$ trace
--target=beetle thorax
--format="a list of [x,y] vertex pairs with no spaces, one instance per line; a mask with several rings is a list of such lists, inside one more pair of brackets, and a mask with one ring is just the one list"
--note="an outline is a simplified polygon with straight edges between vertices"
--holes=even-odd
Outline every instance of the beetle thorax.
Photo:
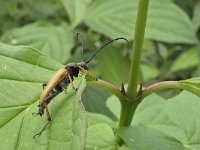
[[78,77],[79,72],[79,68],[77,64],[75,63],[71,63],[69,64],[64,68],[68,70],[66,71],[68,71],[70,76],[73,77]]
[[78,66],[86,70],[88,70],[88,65],[84,62],[81,62],[77,63],[77,65]]

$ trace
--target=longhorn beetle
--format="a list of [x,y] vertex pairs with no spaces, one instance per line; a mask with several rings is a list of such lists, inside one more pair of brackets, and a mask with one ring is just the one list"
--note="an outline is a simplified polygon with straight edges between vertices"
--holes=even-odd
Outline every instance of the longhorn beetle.
[[[46,110],[47,119],[48,121],[39,133],[35,134],[33,138],[37,137],[35,136],[40,136],[42,133],[47,127],[51,120],[51,117],[47,106],[55,96],[56,96],[63,91],[66,91],[68,85],[71,84],[75,92],[77,89],[73,84],[74,77],[78,77],[79,73],[79,71],[83,73],[84,74],[88,74],[88,63],[92,62],[91,61],[96,55],[100,50],[109,44],[113,42],[122,39],[120,40],[124,40],[129,44],[128,40],[124,38],[120,37],[122,38],[117,38],[110,41],[103,45],[98,49],[96,51],[88,61],[84,62],[82,56],[82,62],[76,63],[71,63],[67,64],[64,68],[59,69],[53,76],[48,83],[48,84],[43,83],[43,90],[40,97],[38,108],[39,106],[38,113],[35,114],[42,116],[43,114],[44,116],[44,110]],[[84,43],[82,35],[79,33],[77,33],[77,39],[78,41],[78,36],[81,35],[82,42],[82,46],[81,53],[83,56]]]

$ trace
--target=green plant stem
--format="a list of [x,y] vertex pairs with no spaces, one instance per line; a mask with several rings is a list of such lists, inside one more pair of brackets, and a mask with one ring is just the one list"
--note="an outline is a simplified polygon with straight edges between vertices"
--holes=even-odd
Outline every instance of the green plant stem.
[[129,76],[128,87],[127,92],[127,96],[133,100],[134,100],[135,96],[136,98],[137,92],[137,87],[140,71],[140,67],[141,57],[143,45],[144,37],[146,22],[148,7],[149,0],[139,0],[137,17],[136,21],[135,32],[134,42],[133,46],[133,50],[131,66]]
[[[146,23],[147,15],[148,10],[149,0],[139,0],[138,3],[138,8],[136,22],[135,30],[134,41],[132,57],[131,66],[129,75],[128,88],[126,94],[127,96],[132,102],[128,104],[127,103],[123,103],[123,100],[120,101],[122,101],[121,106],[121,110],[118,127],[120,128],[121,127],[130,126],[134,113],[138,103],[134,102],[136,101],[137,93],[137,89],[138,81],[140,73],[140,65],[142,52],[144,37]],[[121,145],[123,144],[123,140],[117,135],[116,134],[116,139],[119,144]]]
[[140,95],[139,94],[137,100],[140,101],[146,97],[147,96],[154,92],[164,89],[172,88],[183,89],[185,88],[180,84],[180,82],[178,81],[162,81],[164,82],[159,82],[152,85],[151,85],[143,90]]
[[124,100],[127,102],[130,102],[130,100],[124,95],[122,93],[119,89],[110,83],[107,82],[99,79],[96,81],[89,81],[86,83],[91,84],[92,84],[103,88],[109,91],[115,95],[121,100],[123,99]]

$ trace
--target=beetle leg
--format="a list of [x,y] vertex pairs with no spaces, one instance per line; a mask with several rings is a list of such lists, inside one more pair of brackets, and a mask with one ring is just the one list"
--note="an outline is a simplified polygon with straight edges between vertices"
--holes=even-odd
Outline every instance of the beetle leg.
[[66,95],[67,93],[67,91],[64,87],[63,90],[65,93]]
[[66,95],[67,93],[67,89],[61,86],[63,92],[64,91]]
[[52,99],[60,93],[63,91],[57,91],[55,92],[50,94],[45,100],[46,104],[48,105],[52,100]]
[[45,107],[48,121],[39,133],[35,134],[33,137],[35,140],[36,136],[40,136],[42,133],[48,126],[51,120],[51,117],[49,112],[48,109],[47,104]]
[[43,91],[44,89],[47,85],[47,83],[43,83],[42,88],[43,86]]
[[87,70],[80,66],[79,67],[82,73],[86,74],[90,74]]
[[68,77],[72,86],[72,89],[73,87],[74,91],[77,91],[77,87],[76,89],[75,87],[72,80],[70,75],[68,73]]
[[35,113],[35,112],[31,114],[36,115],[40,115],[42,118],[43,113],[44,115],[44,109],[46,108],[41,107],[43,106],[38,105],[39,108],[37,113]]

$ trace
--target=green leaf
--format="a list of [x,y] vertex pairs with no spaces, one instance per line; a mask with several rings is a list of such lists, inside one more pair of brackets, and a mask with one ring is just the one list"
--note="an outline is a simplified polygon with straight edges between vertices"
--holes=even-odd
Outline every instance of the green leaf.
[[117,118],[112,114],[112,113],[106,106],[106,102],[108,95],[107,91],[104,90],[97,87],[91,86],[87,86],[82,96],[83,102],[84,105],[86,110],[90,112],[93,112],[103,114],[110,117],[110,118],[115,119]]
[[72,0],[60,0],[64,6],[69,16],[70,20],[71,27],[74,28],[79,24],[81,23],[86,14],[85,15],[88,6],[91,2],[93,0],[74,0],[76,1]]
[[130,150],[132,149],[127,146],[128,145],[123,145],[119,148],[117,149],[120,150]]
[[113,111],[113,113],[117,118],[118,120],[120,116],[120,109],[121,105],[117,97],[113,95],[114,96],[111,96],[107,99],[106,104],[108,108],[109,108],[112,113]]
[[8,1],[1,1],[1,5],[5,7],[1,7],[0,12],[0,16],[2,17],[7,14],[9,9],[11,6]]
[[[126,134],[130,132],[135,133],[130,135],[134,141],[134,145],[139,146],[138,150],[142,150],[141,146],[149,146],[152,144],[156,146],[159,145],[156,149],[169,150],[174,148],[169,146],[174,146],[175,149],[200,149],[200,129],[197,127],[200,123],[200,117],[199,119],[200,111],[200,98],[188,92],[185,91],[173,98],[172,98],[167,101],[157,95],[153,94],[144,99],[144,100],[139,106],[136,110],[135,115],[132,122],[133,128],[127,129]],[[147,142],[148,138],[152,143]],[[168,145],[169,147],[164,147]],[[140,125],[139,130],[138,126]],[[142,125],[145,127],[140,126]]]
[[50,57],[62,63],[66,62],[68,58],[69,59],[72,47],[74,46],[73,34],[68,29],[67,25],[64,24],[57,26],[47,23],[38,22],[36,23],[30,24],[26,26],[14,29],[7,32],[1,37],[1,41],[2,41],[9,44],[16,45],[22,45],[31,46],[40,50],[45,54]]
[[[162,1],[158,0],[151,0],[150,3],[147,22],[147,26],[145,36],[146,38],[165,42],[174,43],[179,43],[196,44],[197,40],[193,26],[187,14],[169,0]],[[84,22],[91,28],[96,31],[106,35],[111,38],[121,37],[125,37],[131,39],[133,38],[134,29],[136,17],[137,9],[137,0],[126,0],[128,1],[120,0],[95,0],[90,6],[85,17]]]
[[115,85],[120,86],[121,86],[122,83],[127,83],[128,76],[130,64],[130,62],[127,58],[123,57],[120,51],[120,49],[110,48],[112,47],[106,47],[108,48],[104,48],[104,52],[98,54],[97,59],[97,67],[96,67],[103,79],[110,82]]
[[68,94],[62,93],[55,97],[52,102],[48,105],[52,120],[50,124],[40,137],[33,139],[33,136],[40,131],[47,121],[45,116],[42,117],[33,115],[31,114],[38,111],[38,100],[42,90],[42,83],[48,82],[57,69],[58,69],[64,66],[43,55],[39,52],[29,47],[17,46],[11,46],[0,43],[0,95],[0,138],[5,140],[0,140],[1,149],[21,149],[19,150],[28,149],[67,149],[65,148],[77,150],[85,148],[86,131],[87,127],[86,124],[85,111],[80,101],[81,95],[85,86],[85,81],[79,78],[74,81],[74,83],[79,89],[77,93],[72,90],[71,85],[67,90]]
[[97,124],[93,125],[88,128],[88,134],[87,145],[86,149],[89,150],[114,150],[118,148],[119,148],[118,144],[116,143],[114,135],[112,129],[106,124],[98,123],[100,124]]
[[117,128],[117,122],[113,121],[113,120],[106,116],[101,114],[93,113],[88,112],[87,114],[88,118],[88,126],[91,126],[97,124],[102,123],[106,124],[115,129]]
[[200,2],[197,2],[197,3],[194,8],[193,19],[193,23],[195,30],[196,32],[200,26],[200,12],[199,14],[200,6]]
[[155,45],[154,41],[148,40],[144,40],[143,47],[142,62],[143,63],[147,64],[151,66],[156,66],[157,63],[159,59],[159,54],[156,49],[156,43]]
[[166,150],[190,150],[187,148],[183,147],[181,143],[179,143],[176,139],[166,135],[161,132],[154,129],[143,126],[130,126],[132,127],[123,128],[119,130],[119,133],[129,148],[136,150],[148,150],[149,148],[153,150],[161,150],[159,149]]
[[185,70],[191,68],[197,67],[197,66],[199,63],[198,53],[197,48],[194,48],[190,49],[182,53],[181,54],[178,58],[177,57],[175,61],[174,61],[170,70],[171,72],[175,72]]
[[147,81],[151,79],[154,79],[158,76],[159,72],[157,69],[157,68],[154,67],[146,64],[141,64],[141,69],[143,74],[142,75],[144,81]]
[[198,95],[196,96],[200,96],[200,77],[195,77],[197,78],[186,79],[188,80],[182,80],[178,82],[181,84],[182,88],[192,93]]
[[[23,0],[25,1],[21,3],[23,5],[28,5],[28,7],[23,7],[23,10],[25,10],[30,14],[26,14],[26,16],[21,16],[21,18],[24,17],[31,17],[28,19],[41,20],[46,20],[44,19],[48,18],[52,20],[48,20],[52,22],[54,20],[55,22],[55,20],[60,17],[60,13],[63,11],[62,6],[62,4],[58,1],[51,0],[47,1],[33,0],[35,1],[29,1]],[[21,11],[21,10],[19,7],[17,12],[20,13]],[[20,2],[18,3],[22,2],[18,0]],[[51,18],[54,17],[53,19]],[[31,8],[31,12],[30,10]],[[54,18],[56,17],[56,19]],[[14,14],[13,15],[14,17]]]
[[96,81],[97,79],[97,78],[93,76],[93,75],[89,73],[90,74],[86,74],[85,77],[86,81]]

